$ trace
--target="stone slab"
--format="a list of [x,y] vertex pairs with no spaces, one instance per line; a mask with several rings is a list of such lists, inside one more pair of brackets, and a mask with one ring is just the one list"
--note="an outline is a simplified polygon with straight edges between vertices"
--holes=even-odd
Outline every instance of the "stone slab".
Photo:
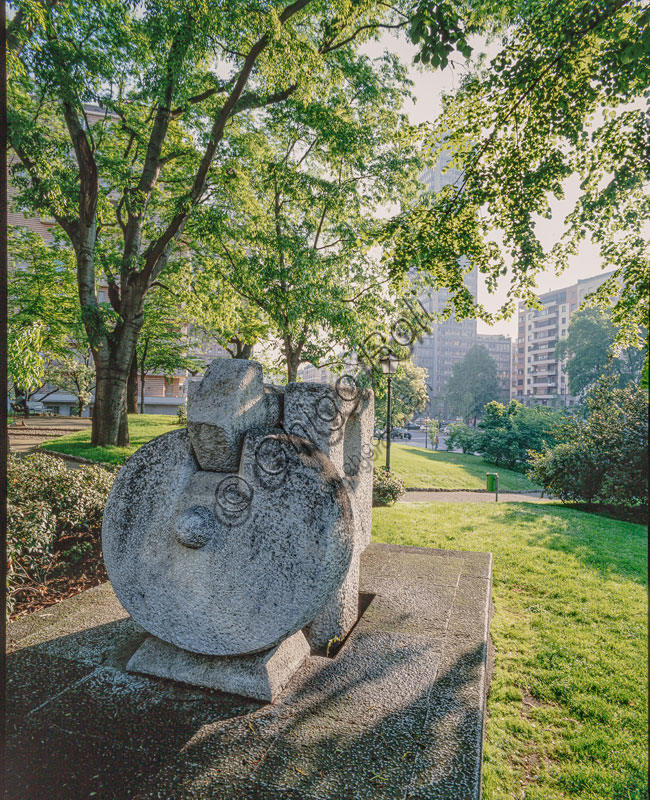
[[380,589],[334,659],[316,655],[309,656],[272,704],[128,672],[125,664],[143,641],[143,631],[129,619],[107,584],[54,606],[51,617],[38,616],[8,626],[13,650],[8,657],[9,692],[7,800],[70,800],[76,797],[127,800],[289,800],[472,800],[479,799],[484,718],[489,674],[489,626],[491,586],[491,555],[372,544],[361,557],[361,583]]
[[299,631],[269,651],[248,656],[230,657],[218,657],[188,652],[149,635],[128,662],[126,668],[128,672],[141,673],[193,685],[235,694],[263,701],[272,702],[311,653],[303,632]]

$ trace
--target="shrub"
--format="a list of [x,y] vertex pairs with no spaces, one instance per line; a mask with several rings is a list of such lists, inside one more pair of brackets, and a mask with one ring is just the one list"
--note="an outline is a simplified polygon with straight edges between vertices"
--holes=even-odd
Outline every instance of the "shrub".
[[388,506],[393,504],[404,494],[405,488],[402,480],[396,476],[385,467],[375,468],[373,475],[373,506]]
[[449,426],[449,432],[446,442],[447,450],[452,450],[460,447],[464,454],[469,453],[473,453],[480,448],[482,437],[482,432],[463,423],[456,423]]
[[13,610],[15,595],[21,588],[31,583],[42,583],[53,562],[57,541],[65,534],[82,534],[99,529],[106,500],[114,478],[112,473],[99,466],[83,466],[78,469],[69,469],[62,460],[43,454],[35,454],[20,458],[10,455],[8,459],[8,472],[7,581],[8,595],[7,614]]
[[513,400],[508,406],[494,401],[486,404],[484,417],[479,425],[483,432],[476,449],[485,460],[498,466],[503,464],[514,470],[523,468],[528,461],[530,452],[542,452],[547,445],[555,444],[558,427],[565,421],[564,415],[551,409],[539,406],[528,408]]
[[180,405],[177,410],[177,424],[182,425],[187,425],[187,405]]
[[531,456],[530,477],[563,500],[597,502],[604,505],[635,508],[646,505],[648,500],[648,393],[639,386],[629,385],[622,389],[614,388],[611,379],[601,379],[588,394],[586,399],[587,415],[585,419],[574,418],[566,422],[560,432],[566,443],[546,448],[543,453]]
[[584,501],[591,502],[598,492],[602,479],[602,475],[598,465],[592,462],[584,447],[574,442],[560,443],[553,448],[546,447],[542,453],[531,453],[530,466],[527,472],[529,478],[544,487],[546,491],[564,501]]

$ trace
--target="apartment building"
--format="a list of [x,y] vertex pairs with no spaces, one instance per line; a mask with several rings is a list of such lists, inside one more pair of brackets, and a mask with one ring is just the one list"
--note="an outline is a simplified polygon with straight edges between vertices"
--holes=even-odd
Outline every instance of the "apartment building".
[[476,343],[486,347],[490,356],[494,359],[497,365],[497,378],[499,383],[500,393],[500,402],[507,404],[510,398],[512,343],[510,337],[498,334],[477,334],[477,339]]
[[578,399],[569,394],[568,379],[563,364],[555,356],[555,347],[558,341],[567,336],[570,317],[577,310],[584,299],[612,275],[613,271],[580,280],[571,286],[540,295],[539,299],[542,305],[540,310],[526,308],[524,301],[520,302],[518,310],[518,337],[512,360],[511,398],[527,405],[542,405],[556,407],[568,407],[574,405]]
[[[186,401],[188,372],[184,370],[178,370],[171,378],[158,374],[146,375],[144,383],[144,413],[157,414],[176,414],[179,406],[184,405]],[[57,226],[53,218],[26,216],[12,207],[12,199],[16,192],[10,184],[8,190],[9,207],[8,224],[27,228],[40,235],[48,242],[53,242],[53,229]],[[46,384],[31,399],[35,401],[42,401],[46,409],[63,416],[74,415],[77,401],[75,396],[52,385]],[[226,350],[216,342],[210,340],[192,354],[203,359],[206,365],[215,358],[229,356]],[[92,125],[103,119],[106,113],[99,105],[87,104],[85,110],[88,123]],[[108,303],[107,286],[99,285],[97,290],[99,303]],[[83,412],[84,416],[92,414],[93,401]],[[141,382],[138,376],[138,405],[141,397]]]

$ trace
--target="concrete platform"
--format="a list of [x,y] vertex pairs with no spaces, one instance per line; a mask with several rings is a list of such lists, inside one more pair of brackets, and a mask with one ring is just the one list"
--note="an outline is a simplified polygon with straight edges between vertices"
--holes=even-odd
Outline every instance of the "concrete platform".
[[244,800],[472,800],[479,797],[485,705],[490,669],[488,629],[491,603],[491,555],[372,544],[362,556],[361,593],[376,595],[334,659],[312,654],[273,705],[125,672],[125,665],[146,636],[118,603],[108,583],[8,626],[7,800],[152,800],[200,800],[216,798]]

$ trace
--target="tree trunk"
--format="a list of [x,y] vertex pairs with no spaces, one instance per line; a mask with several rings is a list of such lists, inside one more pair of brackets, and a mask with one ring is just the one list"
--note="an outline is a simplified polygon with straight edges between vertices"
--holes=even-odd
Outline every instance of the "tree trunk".
[[135,353],[134,355],[129,373],[127,388],[127,414],[138,414],[138,402],[137,398],[138,394],[138,380],[137,357]]
[[91,444],[95,446],[128,446],[129,442],[128,429],[128,420],[126,412],[126,389],[129,367],[120,368],[112,364],[108,366],[97,364],[97,378],[93,416]]
[[144,415],[145,386],[145,380],[146,374],[144,370],[141,373],[141,388],[140,409],[140,413]]

